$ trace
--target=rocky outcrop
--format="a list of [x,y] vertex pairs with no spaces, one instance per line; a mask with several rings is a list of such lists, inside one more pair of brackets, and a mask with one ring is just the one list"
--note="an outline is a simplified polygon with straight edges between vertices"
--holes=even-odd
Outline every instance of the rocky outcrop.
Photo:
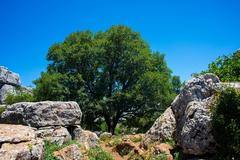
[[18,74],[13,72],[9,70],[8,69],[8,68],[1,66],[0,67],[0,84],[7,84],[15,86],[19,86],[20,84],[20,78]]
[[25,93],[32,94],[32,89],[28,87],[21,86],[20,78],[18,74],[13,72],[9,70],[5,67],[0,66],[0,104],[4,104],[6,99],[8,95],[18,95],[22,93]]
[[67,142],[71,140],[72,138],[69,132],[65,127],[59,126],[54,126],[56,127],[52,126],[54,127],[44,127],[40,128],[36,131],[37,137],[38,137],[50,142],[50,143],[54,143],[60,145],[62,145]]
[[93,132],[87,130],[83,130],[79,125],[78,127],[74,129],[73,134],[73,139],[76,140],[76,141],[87,149],[91,148],[92,147],[96,147],[98,145],[99,139],[97,135]]
[[42,127],[53,126],[68,126],[79,125],[81,119],[82,113],[79,106],[76,102],[62,102],[45,101],[41,102],[23,102],[14,104],[7,107],[6,111],[2,113],[1,117],[3,121],[7,123],[18,124],[18,123],[27,125],[38,128]]
[[[213,101],[214,95],[217,90],[221,88],[221,84],[219,80],[215,75],[211,74],[206,74],[194,78],[186,83],[186,84],[180,93],[175,99],[171,105],[164,113],[154,124],[154,125],[146,134],[143,142],[151,142],[158,141],[162,142],[167,138],[171,138],[176,140],[177,144],[183,149],[183,153],[193,155],[199,155],[210,154],[215,152],[215,143],[214,139],[212,135],[211,122],[211,115],[210,108]],[[170,126],[170,133],[169,129],[165,129],[166,126]],[[174,120],[176,124],[174,128]]]
[[161,142],[165,142],[165,141],[173,139],[174,133],[175,133],[176,123],[175,117],[171,108],[170,106],[169,108],[167,108],[163,114],[157,119],[153,125],[148,131],[145,135],[143,142],[143,147],[146,148],[147,148],[147,145],[153,142],[157,141]]
[[8,70],[7,68],[0,66],[0,104],[4,103],[4,101],[6,98],[8,94],[16,94],[17,90],[17,89],[15,88],[20,86],[20,79],[19,75],[15,73]]
[[3,84],[0,90],[0,103],[4,103],[4,102],[7,97],[7,96],[11,94],[12,95],[16,95],[17,94],[16,87],[11,85],[5,84]]
[[112,136],[112,134],[108,132],[104,132],[100,134],[99,137],[102,141],[103,140],[110,139]]
[[18,103],[8,106],[5,111],[1,115],[1,121],[5,123],[16,124],[21,124],[26,125],[37,128],[36,132],[36,136],[52,143],[60,145],[64,144],[72,139],[73,129],[77,127],[75,126],[80,124],[82,113],[79,106],[76,102],[62,102],[46,101],[41,102],[24,102]]
[[0,145],[1,143],[0,150],[0,160],[43,160],[44,152],[44,144],[42,139],[36,138],[36,135],[34,129],[30,127],[26,126],[18,125],[0,124]]
[[210,154],[215,152],[215,142],[212,134],[211,121],[211,114],[210,109],[212,101],[214,97],[214,93],[221,87],[220,82],[218,78],[212,74],[207,74],[194,78],[188,82],[174,101],[171,106],[172,109],[175,115],[177,125],[176,126],[176,140],[178,144],[182,147],[184,153],[187,154],[199,155]]
[[82,156],[82,154],[79,148],[76,144],[71,144],[73,145],[70,145],[58,151],[55,151],[54,153],[54,157],[55,155],[56,159],[61,160],[79,160],[83,159]]

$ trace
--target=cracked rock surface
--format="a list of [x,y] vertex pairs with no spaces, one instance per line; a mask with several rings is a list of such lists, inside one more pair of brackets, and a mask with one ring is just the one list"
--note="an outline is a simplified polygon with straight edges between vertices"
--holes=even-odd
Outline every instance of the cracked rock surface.
[[150,130],[146,134],[143,143],[154,142],[158,141],[162,142],[168,139],[174,139],[177,143],[177,145],[181,147],[183,151],[183,153],[191,155],[200,155],[211,154],[215,152],[215,148],[216,146],[214,138],[212,134],[211,119],[211,115],[210,108],[212,104],[216,91],[221,88],[221,84],[217,76],[210,74],[206,74],[194,78],[187,82],[179,94],[172,103],[170,107],[162,114],[160,118],[156,120],[156,121]]
[[44,143],[42,139],[36,138],[35,129],[28,126],[17,125],[7,124],[0,124],[0,145],[1,143],[0,152],[0,160],[43,160],[44,152]]

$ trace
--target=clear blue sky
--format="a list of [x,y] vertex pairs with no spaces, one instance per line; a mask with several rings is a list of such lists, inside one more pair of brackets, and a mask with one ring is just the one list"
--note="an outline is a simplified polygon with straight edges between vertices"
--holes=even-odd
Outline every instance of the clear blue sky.
[[32,81],[40,76],[41,71],[45,71],[47,65],[46,56],[48,49],[53,43],[63,41],[66,36],[72,32],[85,30],[98,31],[104,31],[112,25],[123,24],[128,26],[141,33],[142,37],[150,44],[152,50],[159,51],[166,54],[166,60],[173,73],[180,76],[182,80],[187,80],[193,72],[199,72],[207,68],[208,64],[220,55],[231,53],[240,48],[240,1],[236,0],[154,0],[118,0],[101,0],[103,1],[80,0],[1,0],[0,5],[0,64],[20,74],[23,85],[32,85]]

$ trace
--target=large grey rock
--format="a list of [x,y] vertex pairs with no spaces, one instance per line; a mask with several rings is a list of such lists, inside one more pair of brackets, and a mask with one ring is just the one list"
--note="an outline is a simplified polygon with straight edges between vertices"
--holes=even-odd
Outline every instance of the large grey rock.
[[[212,104],[214,96],[217,90],[221,88],[221,84],[219,80],[215,75],[211,74],[206,74],[194,78],[187,82],[183,88],[180,93],[175,99],[171,105],[164,113],[154,124],[152,128],[147,132],[145,138],[143,142],[148,142],[163,141],[172,137],[183,150],[185,154],[195,155],[199,155],[210,154],[214,153],[216,145],[212,134],[211,121],[211,115],[210,108]],[[168,125],[170,129],[165,129]]]
[[44,156],[44,142],[40,139],[35,139],[27,142],[15,143],[3,143],[0,149],[0,160],[43,160]]
[[0,124],[0,145],[1,143],[0,150],[0,160],[43,160],[44,156],[44,143],[42,139],[36,138],[35,131],[33,128],[27,126],[17,125],[4,124]]
[[72,138],[70,134],[66,128],[59,126],[55,126],[57,127],[46,127],[38,128],[37,132],[36,130],[37,137],[38,137],[50,142],[50,143],[54,143],[60,145],[62,145],[67,142],[71,140]]
[[0,124],[0,144],[5,143],[17,143],[21,142],[30,141],[36,137],[35,133],[33,129],[33,128],[27,126],[19,125],[18,125]]
[[11,94],[12,95],[16,95],[17,91],[16,92],[16,87],[8,84],[4,84],[0,89],[0,103],[4,103],[5,100],[7,96]]
[[216,145],[212,134],[211,121],[211,115],[210,108],[213,101],[213,97],[217,90],[221,88],[219,78],[212,74],[206,74],[195,78],[187,82],[187,83],[171,105],[171,107],[175,115],[176,121],[176,139],[177,143],[181,146],[185,154],[200,155],[209,154],[214,153]]
[[19,86],[20,84],[20,79],[18,74],[11,71],[6,68],[7,67],[0,66],[0,84],[7,84],[15,86]]
[[73,139],[77,141],[79,144],[83,146],[87,149],[91,148],[92,147],[96,147],[98,145],[99,139],[97,135],[93,132],[86,130],[84,130],[79,126],[75,128],[73,132]]
[[143,141],[143,147],[147,147],[150,144],[157,141],[160,142],[165,142],[165,141],[173,139],[174,134],[175,132],[176,124],[175,117],[172,111],[171,107],[168,107],[163,114],[157,119],[153,125],[148,131],[145,135]]
[[[106,132],[104,132],[100,134],[99,137],[102,141],[103,140],[110,139],[112,137],[112,133]],[[95,131],[95,133],[96,133],[96,132]]]
[[56,151],[53,153],[56,159],[59,160],[79,160],[83,159],[83,155],[82,154],[79,147],[75,144],[71,144],[73,145],[70,145],[58,151]]
[[3,112],[1,116],[3,122],[14,124],[23,124],[38,128],[42,127],[51,126],[68,126],[79,125],[81,119],[82,113],[79,106],[76,102],[44,101],[42,102],[23,102],[14,104],[7,107],[6,111]]

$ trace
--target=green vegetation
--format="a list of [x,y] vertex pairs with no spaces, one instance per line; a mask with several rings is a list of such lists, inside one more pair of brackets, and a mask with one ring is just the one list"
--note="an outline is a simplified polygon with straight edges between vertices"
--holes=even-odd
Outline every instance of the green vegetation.
[[224,56],[220,57],[210,64],[207,71],[204,71],[204,73],[207,72],[213,73],[217,75],[220,79],[220,80],[224,82],[235,81],[240,81],[240,52],[239,50],[234,53],[227,56]]
[[19,93],[21,94],[13,95],[14,94],[9,94],[6,98],[4,102],[8,105],[9,105],[20,102],[30,102],[34,101],[34,98],[32,94],[28,93]]
[[91,148],[88,152],[88,156],[89,160],[114,160],[113,156],[109,153],[105,151],[99,147],[94,147],[96,148]]
[[167,160],[167,155],[163,153],[159,154],[154,155],[156,154],[154,154],[151,156],[149,160]]
[[0,116],[5,110],[5,106],[1,106],[0,104]]
[[55,160],[57,159],[53,156],[53,152],[56,151],[57,151],[63,148],[72,144],[77,144],[80,148],[80,144],[75,141],[72,140],[70,141],[65,144],[61,146],[60,146],[54,143],[48,142],[50,141],[45,141],[45,144],[44,149],[45,147],[44,154],[44,159],[47,160]]
[[158,52],[152,52],[149,46],[141,37],[139,33],[133,31],[129,28],[125,26],[114,26],[104,32],[93,33],[89,31],[81,32],[76,32],[67,37],[64,42],[55,44],[48,51],[47,59],[50,63],[46,72],[42,73],[41,77],[35,81],[36,87],[34,91],[37,100],[59,100],[68,101],[70,100],[78,102],[83,112],[83,127],[93,130],[100,129],[104,121],[107,126],[108,132],[115,133],[115,129],[118,123],[123,122],[124,126],[138,128],[137,132],[145,132],[152,124],[155,120],[170,103],[178,92],[181,84],[178,76],[171,76],[171,72],[166,63],[164,56]]
[[217,98],[215,106],[213,108],[213,122],[212,120],[213,128],[213,132],[215,139],[217,143],[217,159],[225,159],[223,160],[232,159],[238,159],[240,156],[240,91],[230,88],[220,92]]

